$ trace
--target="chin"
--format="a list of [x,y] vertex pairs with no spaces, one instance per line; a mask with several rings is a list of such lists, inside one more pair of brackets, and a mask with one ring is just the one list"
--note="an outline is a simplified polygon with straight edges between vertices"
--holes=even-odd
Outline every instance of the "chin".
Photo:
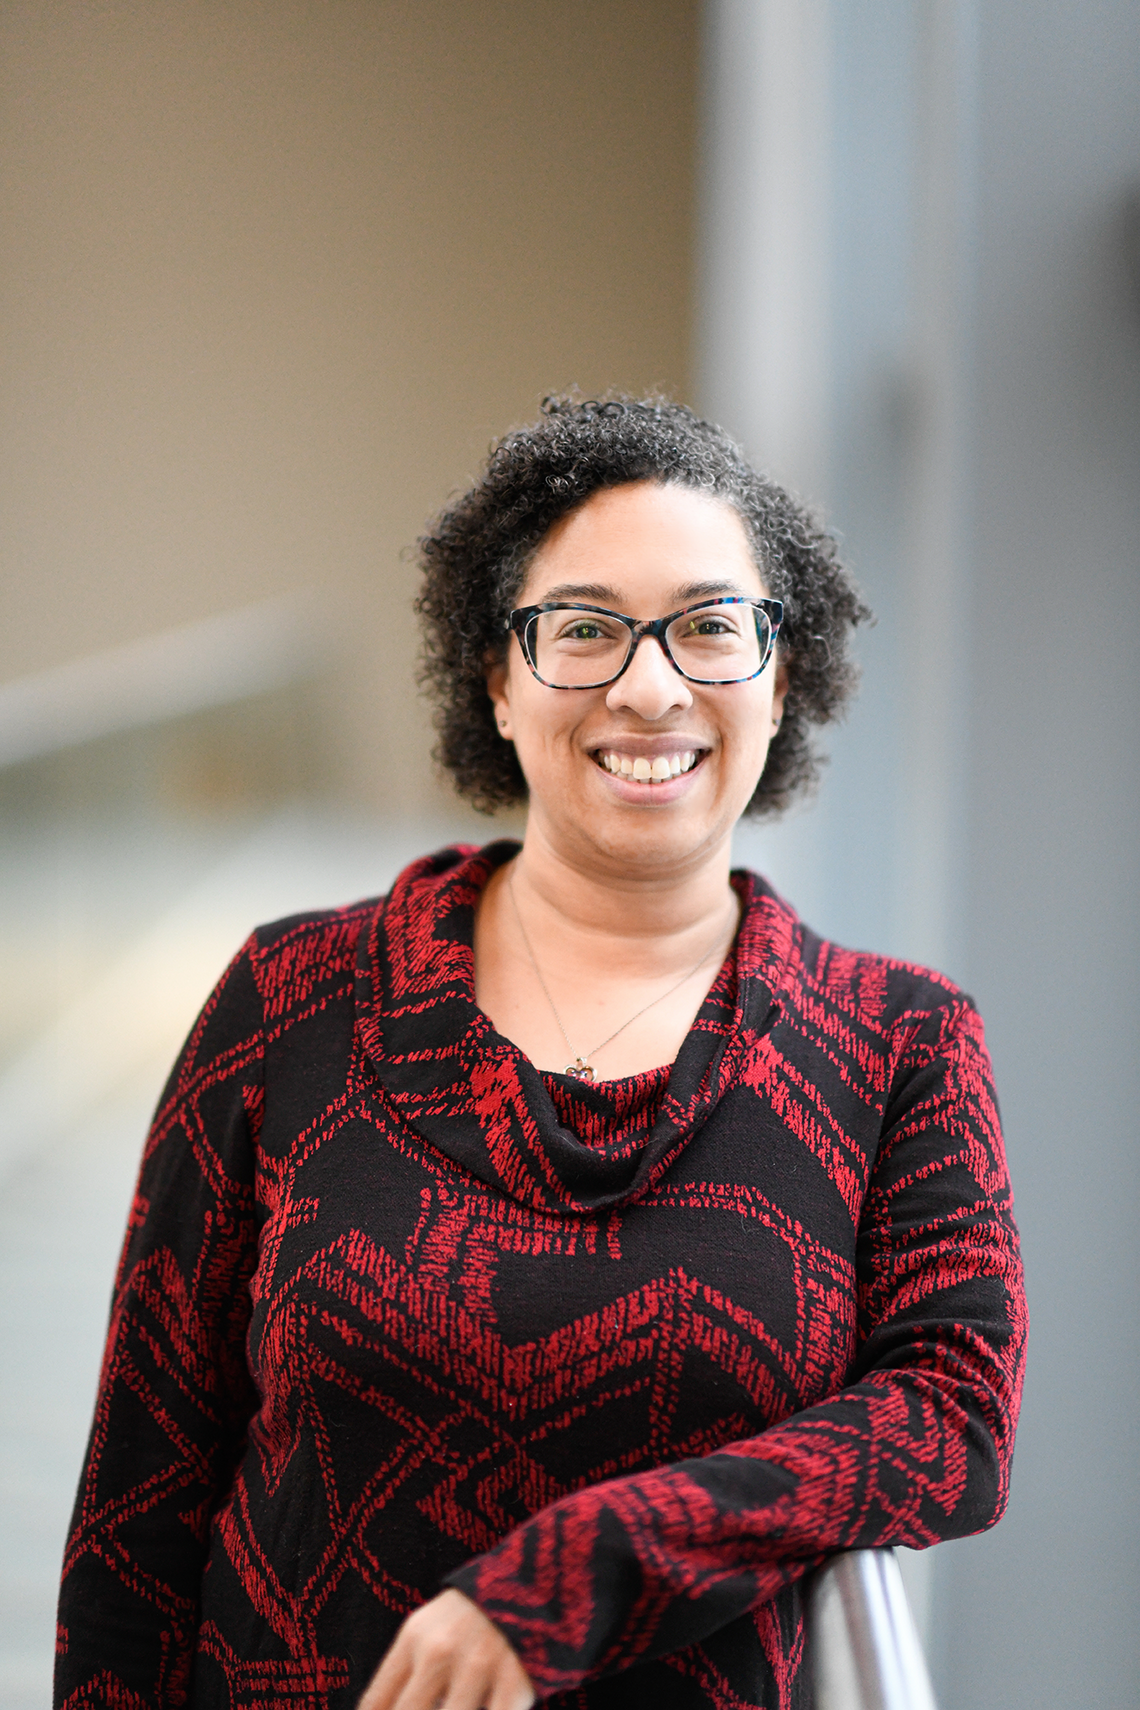
[[574,828],[577,836],[590,844],[599,853],[627,872],[649,872],[682,865],[699,856],[731,833],[733,821],[726,814],[631,808],[585,815]]

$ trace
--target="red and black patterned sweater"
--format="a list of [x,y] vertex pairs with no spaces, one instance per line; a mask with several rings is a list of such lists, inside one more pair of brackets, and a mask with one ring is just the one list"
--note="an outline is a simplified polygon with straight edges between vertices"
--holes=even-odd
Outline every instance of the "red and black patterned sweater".
[[149,1137],[117,1283],[92,1437],[67,1548],[60,1611],[56,1705],[334,1710],[352,1706],[406,1613],[446,1583],[461,1588],[507,1633],[542,1697],[593,1710],[777,1710],[807,1702],[799,1578],[830,1550],[902,1542],[918,1546],[992,1525],[1005,1506],[1026,1326],[1016,1230],[981,1024],[969,1000],[936,974],[823,943],[754,875],[733,875],[746,907],[738,938],[672,1068],[593,1087],[538,1072],[474,1004],[472,927],[480,887],[515,844],[447,851],[407,868],[387,899],[282,922],[253,934],[210,998],[169,1081]]

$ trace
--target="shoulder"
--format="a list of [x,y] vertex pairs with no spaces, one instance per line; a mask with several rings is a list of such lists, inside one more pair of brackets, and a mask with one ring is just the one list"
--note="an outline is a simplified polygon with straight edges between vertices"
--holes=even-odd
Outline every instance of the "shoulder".
[[302,1006],[328,1002],[336,996],[349,996],[358,966],[367,958],[369,944],[386,913],[402,916],[408,898],[424,899],[472,866],[480,851],[456,844],[423,856],[401,870],[388,891],[336,907],[302,911],[256,927],[244,948],[269,1021]]
[[954,981],[936,969],[874,951],[843,946],[813,930],[759,874],[743,871],[733,876],[746,888],[746,919],[754,922],[753,937],[767,944],[774,996],[814,1025],[833,1028],[847,1024],[890,1042],[895,1056],[922,1038],[941,1037],[949,1030],[981,1030],[974,1001]]
[[243,947],[259,997],[266,1028],[271,1031],[285,1020],[351,997],[359,942],[385,899],[375,895],[343,906],[299,912],[256,927]]
[[478,851],[456,844],[417,859],[400,872],[390,890],[339,906],[300,911],[255,927],[246,945],[260,970],[327,964],[335,965],[353,952],[360,937],[393,895],[439,881]]
[[255,927],[248,941],[251,953],[262,970],[272,965],[330,957],[335,959],[345,946],[355,944],[361,932],[385,899],[382,893],[347,904],[334,907],[301,911]]

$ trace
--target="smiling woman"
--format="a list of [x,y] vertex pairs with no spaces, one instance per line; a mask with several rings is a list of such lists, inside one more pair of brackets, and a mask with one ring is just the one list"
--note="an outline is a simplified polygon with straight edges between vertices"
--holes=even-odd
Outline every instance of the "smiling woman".
[[[491,456],[484,478],[443,515],[421,543],[426,583],[418,606],[426,628],[425,678],[439,705],[440,759],[472,802],[491,809],[526,798],[527,785],[513,750],[499,742],[484,689],[487,658],[503,656],[512,609],[520,600],[525,568],[547,534],[594,495],[641,481],[714,499],[735,518],[747,541],[750,592],[756,587],[756,566],[763,563],[770,593],[783,603],[782,645],[792,669],[785,719],[746,811],[755,814],[776,813],[815,782],[819,771],[810,728],[839,718],[856,685],[849,643],[854,626],[871,616],[836,557],[834,541],[788,494],[753,470],[727,434],[666,400],[613,399],[597,403],[550,399],[540,424],[503,439]],[[583,579],[549,589],[548,599],[613,605],[610,594],[587,565]],[[714,565],[711,581],[690,586],[676,605],[716,595],[725,589],[721,566]]]
[[808,727],[836,715],[853,685],[849,633],[865,613],[825,534],[718,430],[664,400],[560,403],[495,448],[484,477],[422,541],[428,680],[440,703],[440,755],[466,794],[485,807],[526,799],[524,841],[443,850],[410,866],[387,897],[258,929],[209,999],[155,1116],[123,1258],[97,1412],[61,1592],[58,1702],[229,1707],[290,1701],[335,1710],[518,1710],[555,1695],[583,1710],[786,1710],[808,1704],[800,1584],[831,1550],[901,1542],[917,1547],[990,1525],[1005,1507],[1026,1329],[1016,1231],[981,1025],[970,1000],[939,975],[822,942],[756,874],[730,870],[730,834],[742,813],[774,811],[814,777]]

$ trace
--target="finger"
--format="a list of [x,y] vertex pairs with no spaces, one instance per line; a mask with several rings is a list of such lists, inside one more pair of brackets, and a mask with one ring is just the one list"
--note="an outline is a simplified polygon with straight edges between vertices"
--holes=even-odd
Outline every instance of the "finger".
[[358,1704],[358,1710],[393,1710],[403,1688],[412,1675],[414,1659],[412,1647],[402,1630],[379,1665]]
[[438,1710],[484,1710],[493,1704],[501,1704],[508,1710],[529,1710],[535,1695],[516,1655],[501,1632],[483,1619],[474,1640],[449,1658],[449,1682]]
[[468,1666],[457,1672],[448,1684],[445,1694],[439,1701],[437,1710],[483,1710],[488,1701],[490,1689],[490,1677],[482,1671],[474,1671]]
[[477,1632],[473,1641],[448,1657],[446,1688],[438,1710],[482,1710],[490,1702],[500,1662],[500,1647],[506,1648],[505,1641],[493,1630],[485,1633]]
[[[464,1645],[458,1637],[438,1625],[439,1608],[428,1605],[405,1623],[396,1641],[400,1657],[408,1663],[398,1690],[381,1706],[379,1710],[445,1710],[482,1710],[486,1683],[490,1676],[485,1647],[480,1642]],[[360,1710],[373,1710],[373,1706],[362,1706]]]
[[448,1680],[446,1672],[436,1660],[429,1663],[423,1663],[415,1668],[392,1705],[390,1710],[441,1710],[448,1688]]
[[390,1710],[482,1710],[488,1701],[493,1682],[493,1670],[487,1666],[485,1658],[477,1654],[430,1655],[417,1658],[416,1666]]
[[530,1710],[536,1700],[536,1692],[516,1653],[508,1646],[486,1699],[486,1710]]

